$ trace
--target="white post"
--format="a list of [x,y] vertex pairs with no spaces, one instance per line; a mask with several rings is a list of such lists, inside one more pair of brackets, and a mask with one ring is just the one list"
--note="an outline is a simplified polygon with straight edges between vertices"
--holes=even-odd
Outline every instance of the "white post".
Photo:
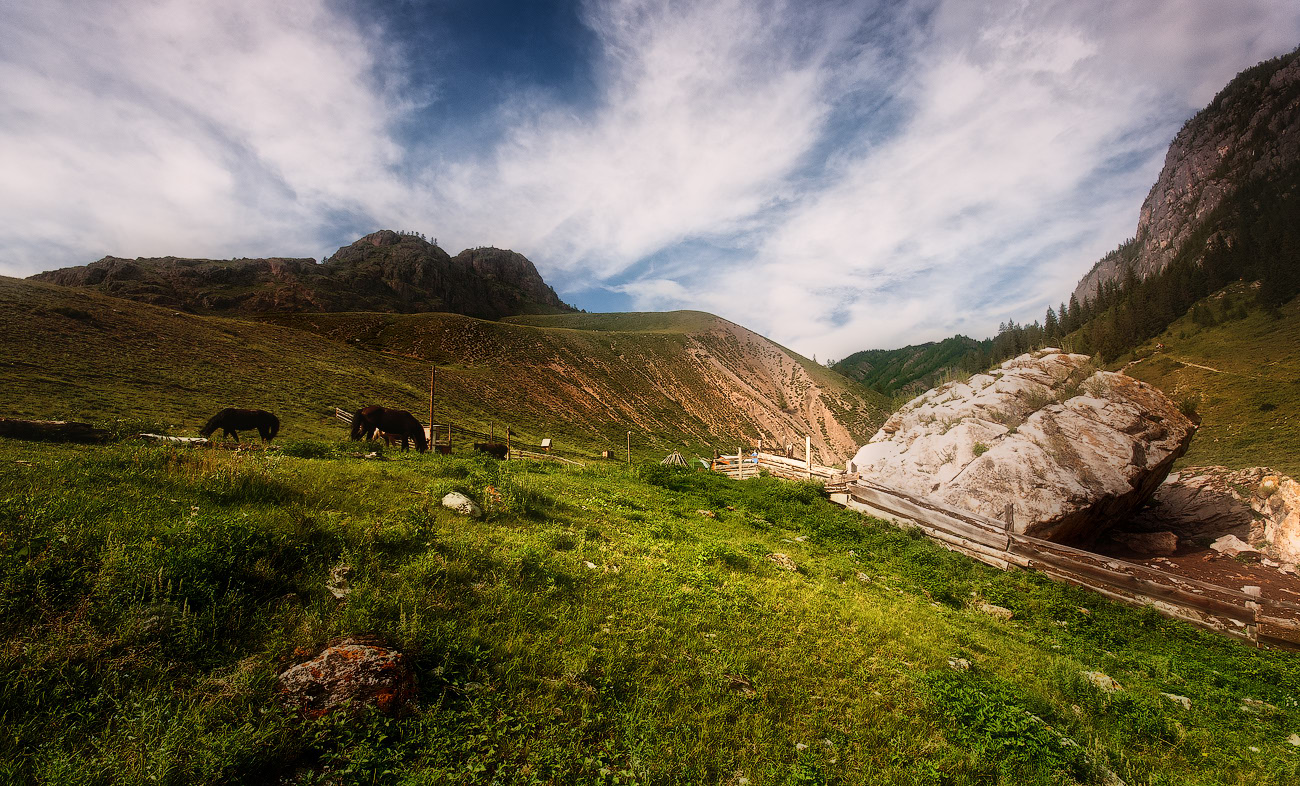
[[805,440],[806,474],[808,479],[812,478],[811,437],[806,435]]

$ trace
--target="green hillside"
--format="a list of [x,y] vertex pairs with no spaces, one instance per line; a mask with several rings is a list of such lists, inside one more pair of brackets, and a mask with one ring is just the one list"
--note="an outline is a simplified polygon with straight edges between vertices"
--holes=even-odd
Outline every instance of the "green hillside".
[[[581,471],[467,457],[408,454],[386,462],[363,461],[319,443],[267,454],[122,445],[93,448],[0,441],[0,740],[0,783],[243,783],[352,784],[398,783],[1055,784],[1295,783],[1300,777],[1300,752],[1286,741],[1300,726],[1300,657],[1259,650],[1026,573],[997,571],[826,501],[813,486],[766,479],[742,481],[659,466],[597,465]],[[276,675],[339,639],[358,635],[398,649],[411,659],[418,683],[415,710],[396,719],[369,712],[307,720],[278,703]],[[448,490],[461,490],[489,507],[486,520],[466,519],[437,505]],[[325,591],[332,571],[342,564],[352,569],[346,601]],[[1083,675],[1096,670],[1115,678],[1124,690],[1104,694]],[[1015,614],[1009,621],[980,612],[979,603],[998,604]],[[792,572],[766,558],[777,552],[794,561]],[[1161,694],[1187,697],[1190,710]]]
[[549,436],[562,448],[590,456],[603,449],[622,449],[631,430],[634,453],[658,457],[675,448],[710,456],[712,444],[731,449],[759,438],[799,442],[809,432],[826,463],[853,451],[887,415],[879,397],[850,381],[789,354],[759,336],[706,314],[690,318],[708,330],[603,333],[490,322],[451,314],[298,314],[257,322],[194,315],[56,285],[0,278],[0,382],[6,392],[0,416],[141,421],[179,433],[193,433],[214,411],[226,406],[259,407],[279,413],[286,438],[333,436],[343,427],[332,418],[335,405],[350,410],[372,402],[407,409],[427,421],[430,365],[439,365],[435,419],[482,431],[511,427],[520,442],[534,444]]
[[1255,306],[1255,287],[1239,282],[1198,303],[1191,311],[1171,324],[1164,332],[1112,364],[1134,377],[1160,387],[1174,398],[1194,403],[1203,421],[1182,463],[1186,465],[1222,464],[1230,467],[1269,466],[1293,476],[1300,476],[1300,365],[1300,299],[1294,299],[1274,311]]
[[903,392],[919,393],[941,383],[943,374],[978,371],[990,364],[989,353],[992,341],[979,341],[959,335],[939,341],[888,350],[867,350],[857,352],[832,365],[835,370],[883,394],[892,395]]

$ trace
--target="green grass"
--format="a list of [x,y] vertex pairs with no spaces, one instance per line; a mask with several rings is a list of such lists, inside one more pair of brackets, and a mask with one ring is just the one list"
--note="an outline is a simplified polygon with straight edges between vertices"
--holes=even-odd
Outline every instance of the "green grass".
[[[654,465],[574,470],[477,458],[404,455],[382,462],[352,458],[352,445],[304,440],[281,452],[188,451],[124,443],[92,448],[0,441],[0,780],[7,782],[110,783],[272,782],[285,777],[297,783],[739,783],[1100,783],[1107,767],[1131,784],[1295,782],[1300,776],[1300,751],[1284,742],[1300,725],[1300,655],[1261,651],[1022,572],[1002,573],[943,550],[924,538],[831,505],[814,486],[763,479],[741,482]],[[413,657],[419,681],[419,709],[407,718],[304,721],[275,704],[275,675],[336,636],[376,636]],[[485,503],[488,484],[502,495],[483,521],[461,518],[436,504],[452,488]],[[342,562],[353,567],[353,594],[342,604],[324,590],[330,569]],[[1082,670],[1104,670],[1126,687],[1107,697],[1079,677]],[[976,612],[976,600],[1013,609],[1010,623]],[[1239,709],[1244,697],[1273,705],[1256,717]],[[765,557],[788,553],[799,571],[782,570]],[[1160,696],[1162,691],[1191,697],[1190,713]],[[948,669],[949,657],[969,660],[969,672]]]
[[[1182,465],[1222,464],[1234,468],[1269,466],[1292,476],[1300,476],[1300,458],[1294,449],[1300,442],[1300,299],[1285,304],[1275,316],[1247,305],[1253,296],[1246,284],[1236,284],[1202,302],[1214,317],[1214,325],[1199,325],[1189,314],[1176,321],[1166,332],[1113,365],[1117,368],[1141,358],[1127,368],[1127,374],[1161,388],[1176,400],[1188,403],[1203,420]],[[1164,343],[1164,351],[1155,352],[1155,343]],[[1229,307],[1224,309],[1226,293]]]

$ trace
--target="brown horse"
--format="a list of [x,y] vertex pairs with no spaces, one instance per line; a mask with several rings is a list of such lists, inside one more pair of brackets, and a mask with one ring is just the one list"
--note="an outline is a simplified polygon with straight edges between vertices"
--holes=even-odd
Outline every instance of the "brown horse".
[[225,408],[212,417],[199,432],[204,437],[208,437],[218,429],[223,429],[223,438],[233,436],[239,442],[238,430],[257,430],[263,440],[269,442],[277,435],[279,427],[278,418],[267,411],[229,408]]
[[376,431],[401,438],[403,451],[408,450],[410,441],[414,442],[419,453],[427,451],[428,445],[424,429],[420,422],[407,411],[384,408],[376,405],[363,408],[353,414],[351,437],[354,441],[364,437],[370,439]]

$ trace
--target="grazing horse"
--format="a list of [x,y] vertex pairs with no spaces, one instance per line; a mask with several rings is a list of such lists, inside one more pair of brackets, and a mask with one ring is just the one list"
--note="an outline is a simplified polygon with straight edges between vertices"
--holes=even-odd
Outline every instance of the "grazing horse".
[[264,410],[225,408],[212,417],[199,432],[204,437],[208,437],[218,429],[223,429],[223,439],[232,436],[239,442],[238,431],[256,429],[263,440],[269,442],[277,435],[279,428],[279,421],[277,417]]
[[379,406],[370,406],[353,413],[351,439],[371,438],[377,430],[385,434],[401,438],[403,451],[409,450],[409,442],[413,440],[419,453],[427,451],[428,444],[423,427],[419,421],[407,411],[390,409]]

